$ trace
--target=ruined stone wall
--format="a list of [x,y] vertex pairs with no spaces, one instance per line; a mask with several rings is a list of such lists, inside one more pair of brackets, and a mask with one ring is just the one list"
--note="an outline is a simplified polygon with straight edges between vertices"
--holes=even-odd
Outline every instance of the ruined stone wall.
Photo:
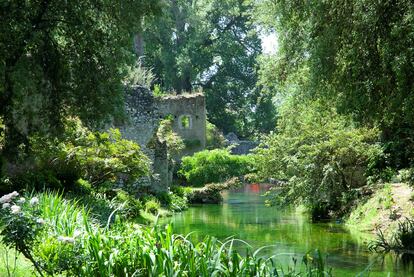
[[231,148],[231,153],[237,155],[246,155],[248,154],[259,145],[257,142],[242,140],[237,143],[231,145],[235,145],[233,146],[235,147]]
[[156,132],[158,128],[160,119],[162,118],[159,113],[154,97],[151,91],[143,87],[137,87],[130,88],[126,93],[126,101],[125,107],[127,115],[127,121],[123,126],[118,126],[124,138],[137,142],[141,147],[144,152],[152,161],[152,169],[155,174],[148,178],[143,178],[138,181],[137,186],[148,187],[148,190],[159,191],[163,191],[167,189],[169,184],[168,175],[168,168],[167,149],[166,144],[159,141],[156,136]]
[[[145,88],[136,86],[128,90],[126,96],[126,112],[128,116],[127,122],[121,126],[117,126],[120,130],[124,138],[137,142],[152,161],[152,168],[156,178],[144,178],[136,185],[143,186],[147,186],[151,189],[157,191],[163,191],[167,190],[172,180],[172,166],[168,160],[168,151],[166,143],[161,141],[156,134],[160,121],[170,114],[173,118],[173,130],[184,139],[187,146],[179,156],[174,158],[179,159],[184,155],[190,155],[205,148],[206,140],[206,112],[204,95],[200,94],[192,94],[155,98],[151,91]],[[185,124],[183,124],[183,117],[185,117]]]
[[232,154],[239,155],[246,155],[250,153],[255,148],[259,145],[259,143],[254,141],[243,140],[239,140],[236,134],[235,134],[231,132],[225,136],[226,140],[226,145],[228,146],[232,146],[231,151]]
[[178,159],[185,155],[190,155],[205,148],[206,144],[206,115],[205,98],[203,94],[199,93],[192,94],[187,94],[163,97],[156,100],[157,104],[156,105],[160,113],[164,117],[170,115],[174,118],[173,125],[173,131],[180,135],[186,144],[186,148],[180,154],[177,158]]
[[142,146],[146,146],[153,136],[157,129],[159,124],[160,118],[159,112],[153,95],[150,90],[143,87],[136,86],[127,91],[126,96],[126,111],[128,118],[126,124],[120,127],[123,136],[127,139],[133,140]]

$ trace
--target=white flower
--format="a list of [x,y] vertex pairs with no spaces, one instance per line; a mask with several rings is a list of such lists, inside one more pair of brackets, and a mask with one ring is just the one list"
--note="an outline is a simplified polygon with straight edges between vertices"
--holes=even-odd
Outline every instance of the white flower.
[[2,206],[3,209],[9,208],[10,206],[10,204],[8,203],[4,203]]
[[73,236],[75,238],[79,237],[82,233],[83,232],[79,230],[75,230]]
[[5,195],[1,197],[0,200],[0,204],[2,204],[7,203],[11,201],[11,197],[7,196],[9,195]]
[[24,197],[21,197],[17,202],[21,204],[25,203],[25,201],[26,201]]
[[11,206],[11,213],[14,214],[20,213],[21,209],[21,207],[16,205],[12,205],[14,206]]
[[39,203],[39,199],[37,197],[33,197],[30,201],[30,205],[33,206],[38,204]]
[[16,191],[13,192],[5,195],[0,198],[0,204],[8,203],[12,201],[13,198],[19,195]]
[[58,242],[59,241],[63,243],[72,244],[75,242],[75,239],[71,237],[69,237],[59,236],[58,238]]
[[37,223],[42,225],[45,224],[45,220],[41,218],[38,218],[36,221]]

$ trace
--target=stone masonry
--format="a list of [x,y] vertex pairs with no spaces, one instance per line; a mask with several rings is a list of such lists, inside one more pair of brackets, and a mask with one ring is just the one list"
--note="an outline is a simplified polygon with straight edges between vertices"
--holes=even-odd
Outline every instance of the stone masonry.
[[160,140],[156,135],[160,121],[167,116],[172,116],[173,120],[173,131],[182,137],[186,145],[186,147],[176,159],[180,159],[183,155],[190,155],[205,148],[206,140],[206,112],[204,95],[200,93],[173,96],[159,97],[154,97],[151,91],[143,87],[136,86],[128,90],[126,97],[126,112],[128,116],[128,122],[121,126],[117,126],[120,130],[124,138],[132,140],[139,144],[152,161],[152,168],[155,176],[150,178],[145,178],[139,182],[139,186],[148,186],[148,190],[163,191],[167,190],[172,180],[172,168],[169,164],[166,143]]
[[[205,148],[206,144],[206,115],[205,98],[203,94],[199,93],[189,94],[162,97],[156,100],[156,105],[162,117],[170,115],[174,118],[173,127],[174,132],[178,134],[184,140],[186,147],[177,159],[179,159],[183,156],[192,154]],[[186,122],[186,124],[182,123]]]

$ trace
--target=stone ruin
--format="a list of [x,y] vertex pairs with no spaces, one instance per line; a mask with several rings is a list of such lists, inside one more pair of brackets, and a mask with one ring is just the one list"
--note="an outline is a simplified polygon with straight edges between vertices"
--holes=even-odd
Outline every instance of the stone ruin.
[[255,148],[260,144],[254,141],[244,140],[240,140],[237,136],[237,135],[232,132],[230,132],[225,136],[226,142],[225,142],[227,146],[232,146],[231,149],[231,153],[237,155],[246,155],[250,153]]
[[205,148],[206,142],[206,113],[205,98],[203,94],[199,93],[179,95],[172,95],[161,97],[155,97],[151,91],[144,87],[136,86],[128,90],[126,97],[126,111],[128,118],[127,123],[121,126],[117,126],[120,130],[124,138],[137,142],[152,161],[152,168],[155,176],[144,178],[140,181],[138,185],[143,187],[147,186],[149,190],[160,191],[166,191],[172,181],[173,165],[169,160],[167,155],[168,151],[166,142],[159,138],[156,134],[161,120],[168,116],[173,117],[173,131],[183,138],[186,147],[179,156],[174,158],[178,160],[185,155],[190,155]]

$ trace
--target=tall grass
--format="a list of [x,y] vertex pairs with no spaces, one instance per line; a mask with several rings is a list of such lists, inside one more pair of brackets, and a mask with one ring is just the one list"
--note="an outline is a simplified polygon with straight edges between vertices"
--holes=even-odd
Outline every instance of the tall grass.
[[405,220],[398,223],[398,227],[395,233],[388,239],[379,228],[377,235],[377,239],[369,245],[369,249],[376,252],[385,253],[392,251],[399,253],[403,253],[413,255],[414,253],[414,220],[407,218]]
[[39,237],[33,251],[34,258],[47,275],[92,276],[218,276],[331,276],[331,272],[325,269],[325,264],[321,254],[317,252],[305,256],[301,265],[295,268],[283,268],[278,266],[274,258],[265,258],[260,256],[260,250],[253,252],[249,249],[246,255],[242,256],[233,250],[233,246],[236,240],[227,240],[222,242],[212,237],[206,237],[203,241],[196,243],[191,242],[187,236],[173,234],[171,226],[162,227],[158,226],[150,227],[129,223],[115,213],[112,213],[106,226],[99,225],[83,207],[75,201],[63,199],[61,195],[52,193],[46,193],[38,196],[40,200],[39,204],[40,214],[46,223],[43,231],[39,233]]
[[0,276],[9,277],[13,277],[17,276],[22,277],[28,277],[33,276],[32,271],[33,273],[33,268],[29,261],[27,260],[19,253],[15,249],[11,249],[0,243]]

